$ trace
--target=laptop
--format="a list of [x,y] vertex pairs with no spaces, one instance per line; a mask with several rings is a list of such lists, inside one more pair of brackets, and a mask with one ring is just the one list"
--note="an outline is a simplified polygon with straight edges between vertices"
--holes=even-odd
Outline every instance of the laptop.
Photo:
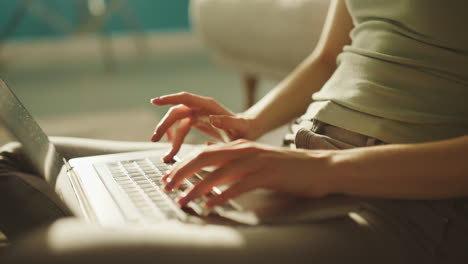
[[[24,154],[31,167],[50,185],[60,192],[60,182],[65,179],[71,187],[75,199],[63,199],[75,214],[87,221],[107,226],[130,225],[151,225],[166,221],[178,221],[197,224],[218,223],[253,225],[279,223],[296,223],[345,216],[359,208],[359,203],[349,197],[337,196],[320,199],[307,199],[265,190],[258,190],[249,192],[220,206],[207,210],[204,206],[205,197],[193,201],[184,208],[180,208],[174,199],[202,179],[203,173],[197,174],[184,182],[179,190],[169,193],[164,192],[161,179],[171,168],[173,164],[165,164],[161,159],[168,149],[161,149],[75,158],[68,160],[64,159],[49,140],[47,136],[12,91],[4,82],[0,80],[0,123],[22,146]],[[185,145],[180,154],[185,155],[191,151],[196,151],[198,147],[191,145]],[[217,195],[223,191],[222,187],[215,187],[209,195]],[[77,201],[78,206],[72,206],[71,200]],[[176,163],[181,160],[176,157]]]

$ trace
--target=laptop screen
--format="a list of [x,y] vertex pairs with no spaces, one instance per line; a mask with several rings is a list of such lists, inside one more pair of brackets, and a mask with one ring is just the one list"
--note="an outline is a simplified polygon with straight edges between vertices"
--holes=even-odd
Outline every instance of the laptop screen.
[[63,164],[61,155],[56,151],[54,146],[49,141],[46,135],[15,95],[1,79],[0,81],[0,125],[4,131],[0,133],[11,138],[15,141],[19,142],[22,146],[22,150],[29,167],[44,178],[50,184],[55,185],[56,179]]

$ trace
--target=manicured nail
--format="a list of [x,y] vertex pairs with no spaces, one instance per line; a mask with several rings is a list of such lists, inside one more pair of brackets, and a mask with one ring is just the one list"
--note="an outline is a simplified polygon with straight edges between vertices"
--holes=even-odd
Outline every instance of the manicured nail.
[[176,199],[176,201],[180,206],[185,206],[187,203],[185,197],[185,195],[181,196]]
[[163,158],[162,159],[164,163],[169,163],[172,159],[171,155],[170,157],[171,151],[170,151],[166,153],[165,153]]
[[175,201],[179,206],[183,206],[182,202],[183,198],[181,197],[179,197],[175,199]]
[[151,138],[152,143],[153,142],[156,142],[160,140],[161,138],[160,134],[156,134],[158,133],[156,132],[155,131]]
[[168,183],[171,181],[171,177],[170,179],[169,174],[168,174],[164,176],[163,175],[162,180],[163,182]]
[[172,187],[172,183],[171,185],[170,180],[164,187],[164,191],[168,192],[172,192],[173,188]]
[[162,97],[155,97],[157,98],[153,98],[150,100],[151,104],[156,104],[157,105],[161,98]]

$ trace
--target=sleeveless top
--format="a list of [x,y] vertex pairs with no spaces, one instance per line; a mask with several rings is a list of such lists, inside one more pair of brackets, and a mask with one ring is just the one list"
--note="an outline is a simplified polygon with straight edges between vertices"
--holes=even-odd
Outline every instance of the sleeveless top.
[[337,59],[337,69],[321,90],[312,96],[313,102],[302,119],[315,119],[355,132],[374,137],[388,143],[412,143],[444,139],[468,134],[468,30],[467,1],[461,0],[348,0],[346,3],[353,20],[354,27],[351,33],[352,44],[344,47]]

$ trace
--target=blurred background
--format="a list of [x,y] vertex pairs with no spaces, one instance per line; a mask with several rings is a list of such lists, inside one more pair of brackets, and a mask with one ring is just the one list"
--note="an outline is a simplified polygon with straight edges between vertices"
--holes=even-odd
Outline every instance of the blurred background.
[[[117,1],[107,0],[34,0],[30,1],[12,0],[1,0],[0,8],[0,76],[17,95],[48,135],[56,135],[123,140],[148,141],[156,124],[168,108],[151,106],[149,102],[150,98],[180,91],[185,91],[213,97],[234,111],[243,111],[244,104],[239,73],[221,68],[213,63],[207,50],[197,34],[193,33],[189,17],[189,0],[154,1],[146,0]],[[188,141],[194,143],[205,141],[200,133],[191,133]],[[274,83],[270,82],[261,86],[264,94]]]

